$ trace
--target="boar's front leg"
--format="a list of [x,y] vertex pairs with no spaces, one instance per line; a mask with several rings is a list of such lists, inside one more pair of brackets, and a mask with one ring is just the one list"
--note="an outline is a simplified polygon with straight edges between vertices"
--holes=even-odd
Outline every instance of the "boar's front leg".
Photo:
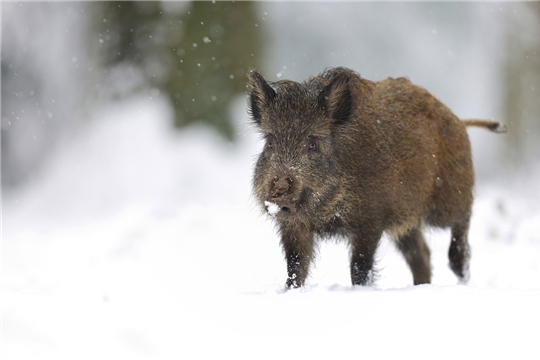
[[353,285],[368,285],[372,283],[373,279],[373,270],[375,253],[376,251],[383,231],[368,225],[359,229],[349,236],[351,259],[350,265],[351,279]]
[[287,269],[288,277],[286,283],[286,288],[297,288],[303,286],[309,273],[309,269],[314,253],[314,239],[313,232],[301,227],[291,226],[281,226],[281,241],[287,263]]

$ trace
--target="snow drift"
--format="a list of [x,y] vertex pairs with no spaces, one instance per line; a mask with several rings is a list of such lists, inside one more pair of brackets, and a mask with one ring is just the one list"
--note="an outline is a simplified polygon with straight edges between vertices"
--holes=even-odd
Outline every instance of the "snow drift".
[[[425,234],[432,251],[433,285],[413,286],[409,269],[392,244],[385,239],[378,253],[378,281],[374,287],[350,287],[346,247],[337,241],[321,244],[317,264],[305,289],[284,292],[285,266],[272,222],[250,200],[252,164],[261,145],[254,134],[241,121],[238,144],[226,144],[206,128],[193,128],[175,135],[167,129],[171,115],[160,100],[134,99],[105,108],[68,144],[55,155],[39,178],[17,194],[4,194],[2,261],[2,358],[57,359],[135,359],[222,358],[259,359],[324,357],[366,357],[387,358],[413,354],[418,358],[493,357],[538,358],[540,310],[540,195],[536,189],[540,173],[532,171],[478,184],[470,234],[472,250],[471,281],[467,286],[459,285],[446,264],[450,234],[444,231],[432,231]],[[236,118],[244,120],[244,107],[237,106]]]

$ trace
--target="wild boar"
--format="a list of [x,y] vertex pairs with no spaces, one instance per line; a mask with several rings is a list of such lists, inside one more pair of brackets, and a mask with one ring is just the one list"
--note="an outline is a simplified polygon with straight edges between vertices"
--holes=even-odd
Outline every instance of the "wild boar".
[[350,69],[340,68],[329,69],[300,83],[288,80],[269,83],[254,69],[248,73],[248,103],[251,120],[265,139],[265,144],[256,164],[253,179],[254,196],[262,209],[272,215],[278,226],[287,266],[286,288],[304,286],[313,259],[315,238],[339,236],[347,239],[350,249],[350,273],[353,286],[371,284],[373,280],[374,255],[384,232],[394,239],[412,272],[414,284],[426,284],[431,282],[430,252],[422,233],[422,227],[428,226],[451,229],[451,240],[448,254],[450,268],[461,281],[468,281],[470,252],[468,233],[473,197],[474,173],[466,126],[479,126],[495,132],[506,132],[506,127],[501,123],[485,120],[461,120],[426,90],[413,84],[406,78],[388,78],[378,82],[369,81]]

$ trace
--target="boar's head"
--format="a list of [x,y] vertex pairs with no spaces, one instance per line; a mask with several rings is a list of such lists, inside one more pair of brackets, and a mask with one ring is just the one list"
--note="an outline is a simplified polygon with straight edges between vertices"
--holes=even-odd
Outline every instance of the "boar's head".
[[256,70],[251,70],[249,74],[248,93],[248,105],[251,118],[264,139],[265,144],[256,165],[253,182],[254,194],[263,208],[280,221],[292,221],[309,222],[326,214],[335,214],[343,191],[344,156],[349,156],[342,149],[356,105],[351,85],[351,75],[346,72],[338,72],[329,78],[317,77],[303,83],[285,80],[269,84]]

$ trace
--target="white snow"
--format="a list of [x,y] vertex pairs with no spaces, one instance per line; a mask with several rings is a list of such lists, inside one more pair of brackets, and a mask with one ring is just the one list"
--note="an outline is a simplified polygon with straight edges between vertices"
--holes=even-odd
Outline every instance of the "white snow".
[[[392,244],[384,238],[378,254],[377,281],[373,287],[350,287],[346,246],[336,241],[320,245],[319,255],[306,288],[283,292],[286,268],[273,224],[258,210],[251,198],[252,164],[261,145],[256,136],[240,125],[240,144],[226,145],[211,131],[197,127],[176,135],[167,131],[171,115],[158,100],[138,99],[104,109],[73,141],[60,150],[31,185],[17,193],[3,195],[2,290],[2,359],[196,359],[233,358],[237,359],[396,358],[411,355],[421,359],[481,358],[539,359],[540,328],[540,195],[537,190],[540,172],[529,171],[492,182],[479,182],[470,235],[472,249],[471,282],[461,286],[446,265],[450,233],[432,229],[425,234],[432,251],[433,285],[414,286],[409,270]],[[235,115],[241,122],[245,110],[240,105]]]
[[267,209],[268,214],[272,216],[274,216],[280,211],[280,207],[276,204],[268,201],[265,201],[264,203]]

